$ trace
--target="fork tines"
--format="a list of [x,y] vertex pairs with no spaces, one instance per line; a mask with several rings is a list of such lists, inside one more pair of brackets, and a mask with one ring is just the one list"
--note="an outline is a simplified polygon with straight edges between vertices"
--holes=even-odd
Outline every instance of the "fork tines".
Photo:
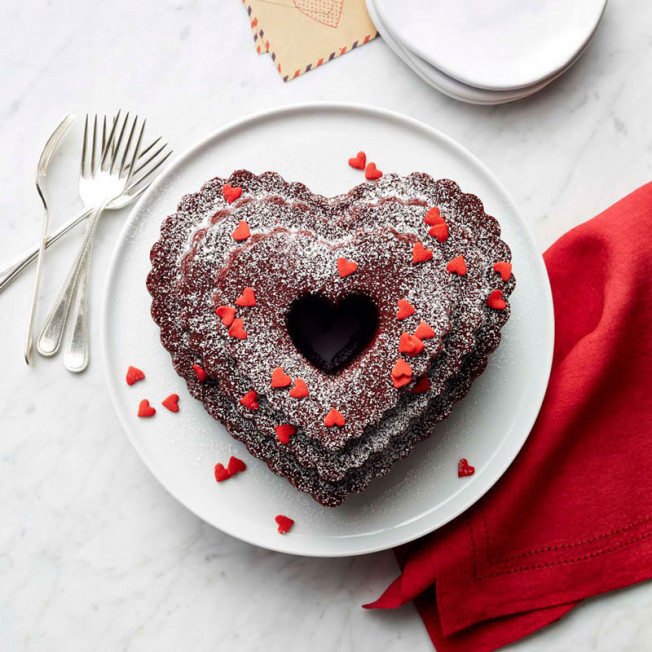
[[[127,178],[128,186],[125,193],[132,195],[141,192],[150,184],[145,182],[162,166],[172,153],[166,142],[162,144],[160,137],[141,150],[146,123],[146,119],[139,123],[138,115],[130,120],[128,111],[121,120],[122,110],[117,113],[109,122],[106,115],[102,116],[101,145],[99,130],[99,115],[94,115],[92,119],[92,135],[90,125],[90,116],[86,114],[81,161],[81,176],[85,178],[94,177],[99,170],[111,172],[118,166],[120,178]],[[111,125],[107,134],[107,124]]]

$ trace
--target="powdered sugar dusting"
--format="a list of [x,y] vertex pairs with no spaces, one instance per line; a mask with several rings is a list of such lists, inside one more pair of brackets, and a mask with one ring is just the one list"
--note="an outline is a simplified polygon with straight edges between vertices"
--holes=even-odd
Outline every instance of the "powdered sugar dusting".
[[[377,182],[360,185],[346,195],[329,199],[311,194],[303,184],[289,184],[273,172],[258,176],[239,170],[227,182],[244,189],[242,198],[228,207],[220,194],[224,180],[214,179],[198,193],[184,197],[177,212],[164,222],[161,240],[152,248],[152,270],[147,283],[153,297],[152,314],[161,328],[161,339],[173,356],[176,369],[188,382],[191,393],[203,401],[211,415],[225,422],[232,435],[245,442],[251,452],[267,461],[271,468],[326,505],[339,504],[349,492],[363,490],[371,479],[386,472],[394,461],[408,454],[418,441],[430,435],[436,422],[446,417],[455,401],[465,396],[472,380],[484,369],[487,354],[495,348],[510,310],[492,311],[483,304],[490,290],[500,288],[507,298],[514,286],[513,278],[504,283],[492,268],[494,262],[510,260],[509,248],[500,240],[498,222],[484,214],[480,200],[463,194],[451,180],[434,181],[427,175],[418,173],[403,177],[388,174]],[[437,255],[422,266],[430,265],[434,301],[440,311],[431,316],[440,339],[446,329],[436,316],[446,314],[451,326],[438,355],[434,340],[419,369],[425,365],[433,387],[429,393],[417,395],[392,390],[383,393],[384,403],[361,382],[359,406],[371,402],[373,415],[353,419],[356,435],[329,440],[310,430],[313,408],[296,412],[305,398],[292,404],[269,395],[269,386],[261,387],[261,408],[255,412],[239,407],[237,400],[244,392],[261,383],[268,371],[265,357],[253,355],[254,337],[244,340],[247,354],[238,353],[239,342],[229,341],[214,313],[216,294],[233,301],[249,276],[260,274],[261,261],[279,248],[269,248],[272,239],[256,237],[280,228],[293,232],[290,240],[303,261],[314,261],[304,268],[303,285],[312,280],[333,297],[356,275],[344,279],[323,273],[334,247],[354,261],[362,242],[369,242],[367,254],[372,258],[387,250],[377,239],[385,228],[411,243],[418,238]],[[422,216],[436,204],[449,225],[450,238],[442,245],[429,236]],[[303,425],[287,446],[279,443],[272,428],[293,409],[298,422],[303,415]],[[446,261],[463,254],[470,272],[463,278],[443,272]],[[245,216],[253,234],[251,243],[236,243],[229,235]],[[213,378],[200,386],[188,367],[202,359]],[[322,410],[335,396],[322,389],[317,393],[314,410]],[[419,291],[422,271],[407,282],[406,296]],[[307,364],[286,346],[283,353],[285,364]],[[263,333],[264,319],[251,318],[252,333]],[[376,363],[386,369],[394,362],[379,357]],[[385,354],[391,350],[388,345],[376,347]],[[305,377],[317,371],[306,369]],[[217,284],[218,270],[224,271]],[[279,326],[276,337],[284,336]]]

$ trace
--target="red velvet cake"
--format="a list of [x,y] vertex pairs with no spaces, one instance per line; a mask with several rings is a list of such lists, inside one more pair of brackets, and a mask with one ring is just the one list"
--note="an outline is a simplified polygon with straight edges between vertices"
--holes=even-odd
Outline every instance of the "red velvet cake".
[[214,178],[197,193],[183,197],[177,211],[163,222],[160,239],[152,249],[148,288],[153,298],[152,315],[161,330],[161,339],[193,396],[257,457],[266,461],[270,469],[327,506],[338,505],[351,493],[360,491],[434,432],[437,423],[448,416],[455,402],[463,398],[500,341],[500,330],[509,316],[508,298],[514,288],[509,247],[501,240],[497,221],[485,213],[480,199],[462,192],[454,182],[416,173],[403,177],[391,174],[358,186],[345,195],[327,198],[311,193],[303,184],[289,183],[273,172],[258,176],[240,170],[227,179]]

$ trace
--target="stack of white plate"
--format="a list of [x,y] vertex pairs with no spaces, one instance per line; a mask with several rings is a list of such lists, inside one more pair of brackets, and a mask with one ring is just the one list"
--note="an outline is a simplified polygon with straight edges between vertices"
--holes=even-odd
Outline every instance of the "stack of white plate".
[[584,52],[597,29],[608,0],[366,0],[369,14],[387,45],[421,78],[436,89],[455,99],[476,104],[499,104],[527,97],[540,90],[571,67]]

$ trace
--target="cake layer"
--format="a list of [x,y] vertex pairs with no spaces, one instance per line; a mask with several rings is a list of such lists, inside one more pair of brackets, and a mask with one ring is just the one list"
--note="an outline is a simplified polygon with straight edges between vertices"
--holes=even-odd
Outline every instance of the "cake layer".
[[287,446],[279,446],[276,438],[264,435],[248,419],[241,419],[236,406],[220,392],[215,381],[210,379],[203,383],[198,380],[192,368],[192,352],[178,350],[176,370],[186,381],[191,395],[201,401],[208,412],[226,426],[231,435],[246,445],[251,454],[265,461],[274,473],[289,480],[297,489],[310,494],[324,506],[333,507],[342,503],[349,494],[364,491],[373,478],[386,474],[395,462],[407,456],[417,443],[430,437],[436,430],[436,425],[448,416],[454,405],[466,395],[473,381],[485,368],[488,356],[498,344],[499,340],[491,329],[483,329],[477,334],[478,346],[473,352],[465,357],[460,373],[448,381],[446,390],[429,405],[423,414],[413,419],[408,430],[403,437],[393,437],[385,448],[370,455],[363,465],[349,470],[339,481],[329,482],[320,477],[316,470],[300,465]]
[[[190,348],[190,336],[179,324],[180,261],[197,229],[208,226],[217,209],[231,213],[221,195],[223,180],[217,179],[205,185],[200,193],[185,197],[176,213],[163,224],[161,239],[152,250],[153,268],[147,282],[153,297],[152,312],[161,329],[162,341],[173,357],[177,369],[186,379],[193,394],[205,398],[210,413],[226,423],[232,434],[245,442],[254,453],[267,460],[271,467],[325,504],[337,504],[348,493],[361,490],[373,476],[385,472],[394,460],[403,456],[421,438],[430,435],[429,425],[445,417],[447,406],[465,394],[472,379],[486,365],[486,356],[498,344],[500,328],[508,316],[508,309],[497,311],[481,305],[479,326],[472,329],[469,341],[468,322],[456,318],[468,328],[451,329],[444,349],[429,373],[444,391],[441,396],[405,395],[396,407],[388,412],[376,426],[367,429],[359,441],[350,442],[335,456],[315,446],[299,433],[288,445],[281,445],[265,431],[265,426],[242,416],[240,406],[222,393],[228,383],[237,386],[237,375],[230,376],[228,382],[199,384],[191,369],[198,353]],[[229,184],[243,187],[243,204],[251,197],[267,198],[269,191],[301,203],[293,211],[308,213],[314,229],[328,231],[333,238],[333,204],[338,203],[345,220],[353,221],[346,230],[370,223],[374,208],[358,206],[356,201],[383,201],[383,193],[395,195],[423,211],[423,204],[438,204],[451,232],[459,229],[458,243],[478,241],[483,260],[509,260],[509,249],[500,241],[496,221],[484,215],[478,199],[461,193],[454,183],[446,181],[435,182],[426,175],[411,175],[402,179],[389,174],[378,182],[357,187],[346,196],[329,200],[312,194],[301,184],[288,184],[271,172],[258,177],[241,171],[229,179]],[[513,287],[513,278],[504,283],[489,264],[479,274],[485,288],[499,288],[507,298]],[[399,230],[423,237],[423,225],[413,218],[408,224],[399,223],[394,215],[393,224]],[[195,245],[208,235],[210,230],[196,234]],[[262,409],[256,419],[273,418]],[[323,475],[340,480],[330,482],[321,479]],[[453,318],[461,312],[458,301]],[[446,211],[458,211],[455,218]],[[416,435],[413,428],[423,431]],[[441,251],[447,251],[445,242]]]
[[[231,253],[225,266],[218,275],[213,305],[206,309],[206,302],[199,302],[198,318],[190,320],[193,348],[204,355],[204,368],[214,379],[225,376],[225,356],[233,362],[238,374],[251,380],[250,390],[256,390],[288,422],[326,448],[336,451],[380,419],[410,387],[410,382],[396,388],[391,369],[400,356],[399,344],[402,333],[415,331],[421,321],[427,323],[433,331],[433,337],[423,341],[423,351],[407,358],[415,380],[425,374],[442,347],[442,340],[450,328],[449,316],[452,306],[451,279],[442,260],[433,260],[433,267],[412,264],[412,249],[417,238],[396,233],[393,229],[377,229],[374,233],[361,232],[333,246],[304,231],[298,232],[279,227],[267,233],[252,236],[243,247]],[[287,317],[293,302],[310,293],[326,298],[335,305],[350,295],[366,295],[378,310],[378,325],[373,341],[337,374],[328,374],[316,368],[297,349],[288,332]],[[246,287],[254,288],[255,306],[238,307],[237,314],[247,335],[245,339],[229,336],[229,330],[214,313],[219,305],[233,306]],[[346,419],[346,427],[327,427],[323,419],[331,409],[337,409]],[[342,278],[338,272],[337,261],[342,258],[357,263],[357,270]],[[397,301],[408,300],[416,312],[405,319],[397,319]],[[299,399],[293,396],[290,384],[298,378],[304,381],[309,395]],[[286,376],[288,387],[271,387],[274,370],[279,367]],[[221,340],[216,352],[211,345],[216,339]]]

